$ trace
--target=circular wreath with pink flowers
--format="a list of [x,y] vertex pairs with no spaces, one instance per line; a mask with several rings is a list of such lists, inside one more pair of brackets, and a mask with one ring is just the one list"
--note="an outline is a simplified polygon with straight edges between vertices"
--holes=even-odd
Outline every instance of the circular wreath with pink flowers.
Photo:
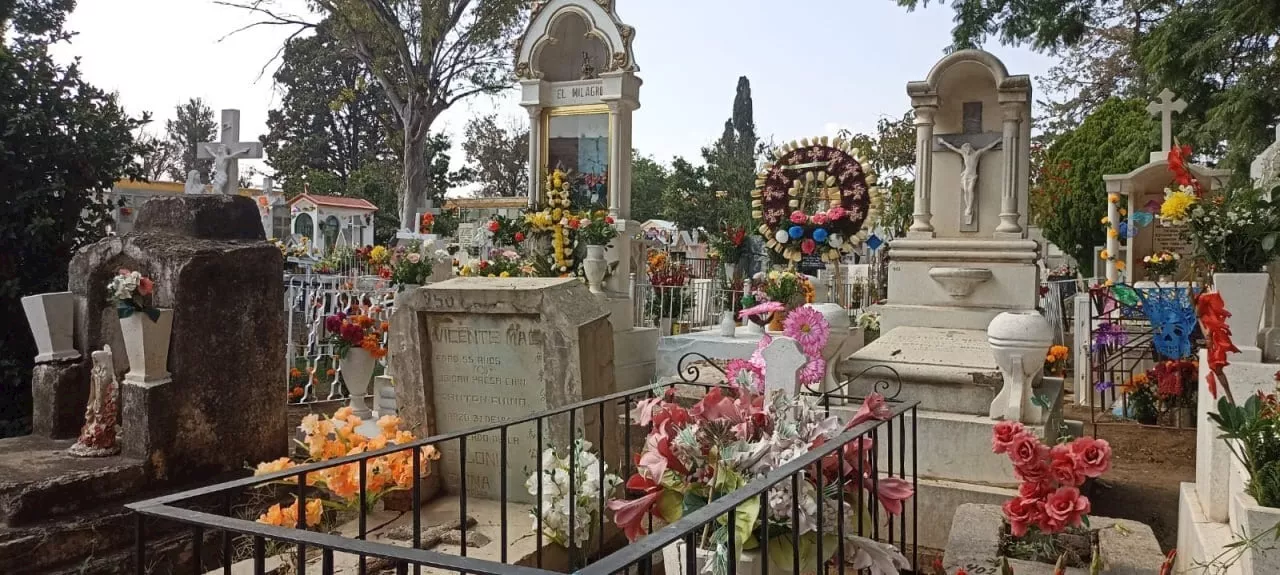
[[798,262],[806,255],[819,254],[824,261],[836,261],[866,238],[878,201],[874,186],[876,179],[856,156],[858,152],[846,140],[824,138],[787,143],[775,153],[776,160],[766,165],[757,177],[756,189],[752,191],[752,215],[759,223],[758,231],[765,238],[768,247],[784,255],[788,260]]

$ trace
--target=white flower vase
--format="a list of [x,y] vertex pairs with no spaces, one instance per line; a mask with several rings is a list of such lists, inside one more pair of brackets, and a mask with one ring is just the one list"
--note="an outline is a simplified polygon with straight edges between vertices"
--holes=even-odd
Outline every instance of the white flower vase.
[[1043,368],[1044,359],[1053,342],[1053,331],[1046,319],[1037,311],[1001,312],[988,326],[987,334],[994,358],[1003,378],[1003,386],[991,405],[989,414],[992,419],[1013,421],[1034,424],[1042,423],[1046,414],[1032,403],[1033,393],[1032,387]]
[[351,348],[342,357],[340,367],[343,383],[350,396],[350,406],[354,414],[364,420],[369,420],[372,416],[372,411],[367,402],[366,397],[371,379],[377,362],[368,351],[361,348]]
[[1257,346],[1257,335],[1260,330],[1263,309],[1267,294],[1269,276],[1265,273],[1217,273],[1213,275],[1214,286],[1221,295],[1226,309],[1231,315],[1226,321],[1234,342],[1241,350],[1241,361],[1261,361],[1261,350]]
[[[695,549],[695,570],[690,573],[685,541],[681,540],[671,544],[663,548],[663,567],[667,575],[698,575],[704,572],[704,567],[713,554],[709,551],[701,548]],[[763,561],[758,550],[742,551],[737,563],[736,574],[741,575],[760,575],[764,572]],[[780,569],[776,564],[770,566],[769,572],[784,572],[789,573],[791,569]]]
[[727,337],[731,338],[735,336],[736,328],[736,324],[734,320],[734,312],[731,310],[722,311],[719,327],[719,335],[723,337]]
[[582,263],[584,272],[587,279],[589,288],[592,293],[604,293],[603,285],[603,281],[607,271],[608,264],[604,257],[606,246],[600,245],[588,245],[586,256]]
[[154,322],[145,312],[135,312],[125,318],[120,318],[120,325],[130,368],[124,377],[124,383],[149,387],[165,384],[173,380],[167,370],[167,362],[172,331],[173,309],[159,309],[158,319]]
[[723,267],[726,279],[728,283],[732,284],[736,274],[736,264],[732,263],[724,263]]
[[36,363],[76,359],[82,356],[73,346],[75,298],[72,292],[55,292],[22,297],[22,304],[37,347]]

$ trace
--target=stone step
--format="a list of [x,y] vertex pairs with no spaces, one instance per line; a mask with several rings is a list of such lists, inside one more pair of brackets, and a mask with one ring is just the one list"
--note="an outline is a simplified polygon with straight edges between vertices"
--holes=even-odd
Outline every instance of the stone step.
[[898,327],[858,351],[840,363],[836,371],[841,380],[852,380],[847,395],[862,396],[874,391],[905,401],[919,401],[921,409],[980,415],[988,414],[991,403],[1002,385],[1002,378],[993,356],[984,331],[956,329],[932,329],[913,327]]
[[66,451],[75,440],[53,440],[35,436],[0,440],[0,527],[18,527],[51,520],[94,509],[131,497],[135,498],[146,487],[147,479],[143,461],[117,456],[97,458],[80,458],[69,455]]

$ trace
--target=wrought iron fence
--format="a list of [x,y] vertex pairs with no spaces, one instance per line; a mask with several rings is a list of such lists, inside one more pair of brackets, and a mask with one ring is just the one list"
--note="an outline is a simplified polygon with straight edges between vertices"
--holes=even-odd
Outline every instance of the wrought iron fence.
[[[685,286],[657,286],[646,283],[633,283],[634,327],[661,327],[665,320],[669,319],[677,334],[710,329],[718,325],[723,311],[738,311],[742,310],[741,299],[747,293],[741,289],[731,289],[720,279],[693,279]],[[851,322],[855,322],[860,312],[873,303],[873,292],[867,283],[857,282],[825,286],[825,296],[819,300],[836,303],[847,309]]]
[[[916,403],[888,402],[877,417],[846,428],[837,436],[666,525],[655,524],[651,514],[631,544],[607,545],[608,521],[602,510],[566,504],[568,534],[585,521],[591,534],[586,545],[567,543],[567,549],[548,545],[543,513],[533,513],[526,532],[512,532],[512,510],[521,517],[528,509],[511,505],[543,499],[543,482],[535,481],[536,493],[522,493],[526,476],[513,470],[528,457],[540,478],[545,470],[541,455],[547,446],[566,447],[571,437],[590,438],[600,447],[599,476],[604,477],[606,460],[625,477],[636,470],[636,454],[645,434],[632,418],[632,409],[663,389],[621,392],[521,418],[501,418],[492,425],[407,442],[395,446],[173,494],[128,505],[136,514],[136,573],[147,573],[149,534],[189,530],[192,550],[174,573],[204,574],[209,571],[266,573],[268,562],[291,563],[295,573],[376,573],[393,569],[397,574],[420,573],[425,568],[483,575],[547,575],[568,571],[585,575],[652,574],[665,553],[678,548],[678,563],[697,571],[699,541],[712,526],[726,525],[731,558],[740,550],[735,512],[748,505],[774,510],[754,533],[758,541],[770,541],[771,531],[784,548],[813,547],[821,563],[843,574],[869,541],[879,541],[880,554],[891,548],[909,558],[911,570],[918,565],[918,553],[907,542],[916,540],[917,495],[893,513],[879,494],[882,481],[909,482],[916,495]],[[343,528],[332,532],[326,525],[308,529],[306,511],[298,511],[296,524],[281,527],[251,519],[271,502],[306,502],[321,495],[313,480],[324,471],[342,468],[357,481],[352,500],[367,503],[372,473],[370,461],[397,452],[408,452],[412,477],[422,477],[427,465],[444,470],[444,488],[427,481],[412,481],[405,521],[410,532],[399,545],[370,539],[370,505],[357,503]],[[498,502],[497,553],[487,558],[469,557],[467,541],[480,535],[468,516],[468,504],[484,499]],[[427,546],[423,539],[424,513],[438,519],[442,508],[456,527],[455,553]],[[471,469],[482,446],[496,446],[495,469]],[[412,454],[430,446],[445,452],[445,459],[434,465]],[[833,403],[861,399],[833,394],[819,394],[818,405],[829,414]],[[603,502],[623,491],[600,480],[596,501]],[[526,556],[512,554],[513,545],[532,536],[537,543]],[[769,574],[771,545],[759,546],[760,573]],[[666,387],[707,391],[716,385],[674,383]],[[568,493],[578,494],[578,473],[568,473]],[[801,553],[792,553],[792,569],[774,569],[798,574]],[[822,495],[803,500],[796,493],[836,495],[835,505]],[[575,450],[569,450],[569,469],[578,469]],[[537,441],[531,453],[524,453],[525,438]],[[736,574],[738,562],[729,560],[726,573]],[[256,503],[237,514],[247,496]],[[816,539],[800,540],[808,532],[816,532]],[[481,478],[497,478],[486,486]],[[857,506],[850,505],[856,491]]]
[[325,326],[325,318],[330,315],[350,310],[354,303],[377,321],[389,321],[396,291],[389,281],[377,276],[348,276],[305,274],[285,274],[285,303],[287,322],[287,337],[286,354],[283,374],[290,403],[309,403],[349,399],[350,394],[342,378],[341,363],[333,345],[327,341],[329,334]]

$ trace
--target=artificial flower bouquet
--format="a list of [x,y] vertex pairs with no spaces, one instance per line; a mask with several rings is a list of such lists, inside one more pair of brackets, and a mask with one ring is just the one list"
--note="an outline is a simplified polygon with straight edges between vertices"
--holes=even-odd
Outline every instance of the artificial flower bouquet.
[[522,261],[518,253],[512,250],[503,250],[492,253],[490,260],[481,260],[460,265],[458,269],[458,275],[465,277],[522,277],[531,275],[529,267]]
[[577,238],[587,246],[607,246],[619,235],[615,226],[615,219],[604,210],[599,210],[577,217],[570,223],[570,227],[577,230]]
[[1070,351],[1068,347],[1060,345],[1054,345],[1049,350],[1046,355],[1043,373],[1064,378]]
[[[750,387],[732,385],[714,388],[688,410],[675,401],[673,387],[663,395],[639,402],[634,413],[635,421],[650,428],[636,471],[625,483],[630,496],[608,501],[615,522],[633,542],[646,534],[646,516],[671,523],[769,473],[866,421],[891,419],[893,413],[881,395],[871,394],[847,425],[824,413],[814,396],[794,396],[776,390],[768,395]],[[898,477],[872,478],[870,438],[851,441],[822,465],[804,469],[798,484],[800,493],[792,493],[792,481],[782,481],[770,490],[766,507],[755,497],[741,504],[733,512],[736,540],[730,545],[726,520],[712,522],[695,540],[705,560],[704,573],[725,573],[728,563],[767,545],[771,568],[790,571],[796,558],[791,538],[799,538],[801,572],[816,572],[837,553],[840,517],[844,519],[846,559],[855,570],[870,569],[874,575],[895,575],[909,563],[891,546],[858,536],[858,523],[871,524],[868,509],[859,506],[873,490],[885,512],[893,516],[903,512],[903,502],[913,496],[912,484]],[[816,557],[820,523],[824,556]],[[793,497],[800,498],[799,515],[792,517]]]
[[814,301],[815,291],[806,276],[790,271],[774,271],[759,272],[751,278],[751,305],[744,300],[744,307],[756,307],[766,302],[774,302],[781,305],[781,310],[773,305],[770,327],[773,331],[781,331],[787,314],[792,310]]
[[1089,499],[1080,493],[1080,488],[1087,479],[1101,477],[1111,466],[1111,448],[1105,440],[1086,437],[1048,447],[1037,436],[1018,422],[1000,421],[993,430],[992,453],[1005,454],[1013,464],[1015,477],[1020,481],[1019,494],[1004,504],[1002,509],[1008,526],[1007,538],[1002,541],[1001,549],[1015,558],[1045,562],[1057,561],[1064,554],[1068,555],[1066,562],[1069,566],[1087,565],[1092,547],[1089,543],[1095,538],[1085,532],[1086,547],[1079,551],[1064,544],[1071,539],[1060,535],[1088,527],[1088,517],[1091,507]]
[[421,246],[419,242],[413,241],[407,247],[399,246],[394,250],[390,260],[390,280],[402,289],[406,285],[421,285],[427,283],[433,271],[433,263],[431,258],[425,257],[420,253]]
[[738,263],[741,258],[746,238],[746,231],[744,227],[729,226],[709,235],[710,252],[713,259],[718,259],[721,263],[732,264]]
[[419,222],[418,231],[419,234],[431,234],[435,223],[435,216],[431,213],[423,213]]
[[1181,260],[1181,256],[1174,252],[1161,251],[1143,257],[1143,264],[1149,275],[1154,276],[1171,276],[1176,273],[1179,264]]
[[[364,349],[375,359],[386,357],[387,351],[382,338],[389,328],[388,324],[360,311],[356,311],[351,314],[341,312],[328,316],[325,321],[325,328],[328,333],[328,343],[334,346],[335,355],[344,356],[352,349]],[[370,313],[376,313],[376,309],[371,309]]]
[[660,262],[655,268],[655,258],[650,256],[649,281],[652,291],[648,303],[650,316],[663,319],[680,317],[687,311],[693,308],[693,294],[685,288],[689,282],[690,273],[686,266],[668,262],[664,254],[659,258]]
[[[573,446],[574,453],[572,458],[567,454],[562,455],[554,448],[547,448],[542,455],[541,481],[537,470],[530,470],[525,484],[529,494],[541,499],[531,511],[534,529],[540,524],[545,537],[551,542],[566,548],[570,546],[569,527],[570,504],[574,507],[573,546],[580,548],[585,547],[604,512],[604,505],[600,493],[611,494],[622,482],[621,477],[609,472],[608,463],[602,463],[592,448],[592,443],[577,438]],[[570,482],[571,475],[573,486],[571,491]]]
[[[404,445],[415,440],[412,432],[400,429],[401,420],[394,416],[383,416],[377,422],[379,435],[367,438],[356,430],[363,421],[352,413],[352,407],[342,407],[331,417],[322,418],[314,413],[304,417],[299,428],[305,437],[298,443],[308,454],[300,463],[288,457],[261,463],[253,470],[256,477],[290,470],[302,464],[326,461],[334,458],[377,451],[398,445]],[[307,527],[317,527],[321,522],[326,508],[338,511],[352,511],[360,509],[360,463],[351,463],[309,472],[306,478],[307,485],[320,496],[307,499],[302,507]],[[367,460],[366,466],[364,507],[369,508],[390,492],[412,489],[414,480],[412,457],[415,450],[405,449],[384,454]],[[292,528],[298,525],[299,504],[295,494],[291,505],[275,504],[259,517],[258,522]],[[419,478],[427,477],[430,472],[430,462],[440,459],[439,451],[432,446],[423,446],[416,450],[420,459]],[[288,477],[277,482],[297,486],[297,477]]]
[[108,284],[107,289],[112,298],[116,301],[117,314],[120,319],[127,318],[138,312],[143,313],[154,322],[158,320],[161,312],[150,304],[150,299],[154,293],[154,283],[150,278],[143,276],[139,272],[121,268]]
[[511,219],[501,215],[497,215],[481,228],[481,233],[485,234],[494,246],[506,247],[518,245],[517,234],[523,239],[524,226],[520,221]]
[[[817,310],[810,307],[802,307],[789,314],[784,324],[783,335],[797,341],[808,360],[798,373],[798,382],[806,387],[821,383],[826,374],[826,364],[823,353],[829,338],[830,328],[826,318]],[[764,390],[764,379],[766,367],[762,351],[772,343],[772,337],[766,333],[759,341],[756,349],[749,359],[731,359],[726,366],[726,375],[731,385],[745,387],[759,392]],[[748,308],[742,312],[744,318],[755,314],[755,310]],[[767,302],[761,306],[767,308],[777,306],[776,302]]]

